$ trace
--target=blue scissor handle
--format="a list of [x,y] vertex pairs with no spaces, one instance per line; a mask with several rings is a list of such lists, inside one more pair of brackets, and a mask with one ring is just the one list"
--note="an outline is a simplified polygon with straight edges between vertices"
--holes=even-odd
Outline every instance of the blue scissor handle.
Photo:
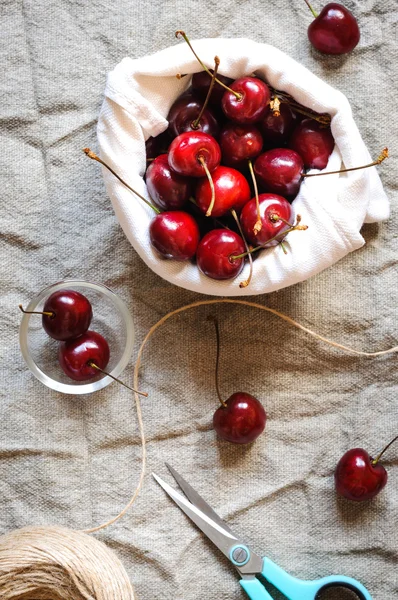
[[[364,586],[354,579],[343,576],[331,576],[312,581],[301,580],[290,575],[268,558],[263,558],[263,565],[262,576],[290,600],[317,600],[319,597],[319,592],[330,587],[345,587],[357,594],[358,600],[372,600],[371,596]],[[243,579],[239,582],[251,600],[274,600],[266,590],[260,580],[254,578],[252,579]]]

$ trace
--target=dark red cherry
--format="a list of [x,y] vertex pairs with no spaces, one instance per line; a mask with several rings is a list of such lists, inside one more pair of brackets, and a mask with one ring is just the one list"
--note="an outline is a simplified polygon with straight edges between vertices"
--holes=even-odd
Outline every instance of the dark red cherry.
[[200,159],[204,160],[209,171],[213,171],[220,163],[221,159],[221,152],[220,147],[216,140],[211,136],[202,132],[192,132],[184,132],[174,139],[169,149],[168,159],[170,167],[175,171],[183,175],[194,177],[202,177],[206,174]]
[[[215,191],[215,202],[211,214],[214,217],[221,217],[233,209],[239,212],[246,203],[251,198],[251,193],[249,185],[245,177],[237,170],[229,167],[219,166],[212,173],[212,178]],[[212,195],[210,184],[207,178],[203,178],[198,181],[195,193],[195,198],[197,205],[204,214],[209,207]]]
[[303,161],[300,155],[292,149],[284,148],[276,148],[268,151],[260,155],[256,160],[254,164],[254,171],[260,188],[268,192],[272,192],[290,198],[294,198],[297,194],[300,187],[304,165]]
[[350,11],[339,3],[330,3],[325,6],[308,27],[308,36],[309,40],[314,47],[322,53],[337,55],[347,53],[353,50],[357,45],[360,39],[360,32],[357,21]]
[[90,324],[92,317],[92,308],[88,299],[82,294],[76,291],[66,289],[55,292],[48,297],[43,308],[43,312],[52,314],[53,316],[43,314],[42,319],[42,325],[47,334],[54,339],[61,341],[73,339],[86,332]]
[[264,143],[265,147],[280,147],[286,144],[297,122],[297,116],[286,102],[282,102],[279,107],[279,115],[275,115],[273,110],[269,107],[262,121],[258,125],[263,135]]
[[379,493],[385,486],[387,482],[387,472],[383,465],[378,462],[375,465],[373,460],[369,455],[367,451],[361,448],[354,448],[345,453],[340,460],[336,468],[335,475],[335,486],[338,494],[348,499],[359,502],[371,499]]
[[[206,71],[202,71],[192,75],[192,88],[201,98],[205,99],[212,79]],[[226,89],[216,82],[214,84],[209,101],[213,105],[219,106]],[[217,73],[217,78],[223,83],[228,86],[234,81],[230,78]],[[213,74],[213,69],[209,71]]]
[[231,279],[235,277],[242,271],[244,264],[244,258],[233,260],[229,257],[239,255],[245,253],[245,246],[241,237],[235,232],[225,229],[214,229],[203,237],[198,246],[196,257],[198,267],[202,273],[213,279],[220,280]]
[[289,147],[297,152],[302,157],[305,168],[309,168],[324,169],[327,165],[329,157],[333,150],[335,142],[331,132],[330,127],[326,127],[317,121],[312,119],[304,119],[294,130],[289,142]]
[[168,211],[156,215],[152,220],[149,227],[150,240],[154,248],[165,258],[172,258],[176,260],[188,260],[194,256],[200,239],[198,226],[195,220],[189,213],[182,211]]
[[193,184],[191,179],[177,173],[170,168],[167,154],[162,154],[153,160],[148,167],[146,173],[146,182],[149,194],[156,205],[163,210],[173,210],[180,209],[188,200],[192,194]]
[[[290,204],[284,197],[274,194],[259,194],[259,205],[262,227],[256,236],[254,232],[254,227],[257,221],[257,206],[255,198],[251,199],[243,208],[241,213],[240,220],[244,235],[247,241],[253,245],[266,245],[269,240],[289,228],[288,223],[291,223],[293,219],[293,212]],[[269,245],[277,245],[279,241],[273,240]]]
[[243,125],[235,123],[227,123],[222,130],[219,139],[222,155],[222,161],[225,165],[238,168],[244,165],[247,160],[256,158],[261,152],[263,145],[263,138],[258,128],[252,125]]
[[162,154],[167,153],[168,148],[172,140],[172,138],[168,129],[167,129],[156,137],[151,137],[145,142],[146,150],[146,159],[153,159]]
[[232,91],[225,91],[222,100],[222,109],[226,116],[232,121],[242,124],[253,124],[259,122],[264,116],[270,101],[271,95],[269,88],[263,81],[257,78],[249,77],[243,77],[236,80],[229,86],[232,90],[240,95],[239,99]]
[[88,331],[76,339],[60,343],[59,348],[59,362],[65,374],[75,381],[83,381],[88,380],[98,375],[98,370],[94,367],[89,365],[91,362],[101,369],[105,369],[109,361],[110,355],[109,345],[103,336],[93,331]]
[[214,429],[221,438],[232,443],[245,444],[252,442],[263,432],[266,424],[266,413],[261,403],[253,396],[244,392],[238,392],[229,397],[224,406],[220,406],[214,414],[213,421]]
[[191,94],[185,94],[176,99],[170,110],[167,119],[169,122],[169,128],[174,137],[184,132],[195,131],[201,131],[214,137],[218,137],[220,129],[215,116],[209,107],[205,109],[196,127],[193,126],[202,109],[203,104],[203,100]]

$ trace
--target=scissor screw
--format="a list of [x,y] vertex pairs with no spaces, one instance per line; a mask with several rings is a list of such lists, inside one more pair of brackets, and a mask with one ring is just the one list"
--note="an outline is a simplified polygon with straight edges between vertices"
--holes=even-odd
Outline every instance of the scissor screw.
[[233,550],[232,557],[235,562],[239,564],[241,564],[245,563],[248,557],[248,553],[246,549],[242,547],[238,547]]

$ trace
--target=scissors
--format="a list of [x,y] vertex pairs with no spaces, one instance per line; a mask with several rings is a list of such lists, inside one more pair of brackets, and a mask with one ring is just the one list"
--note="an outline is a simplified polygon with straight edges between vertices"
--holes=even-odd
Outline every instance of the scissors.
[[166,463],[168,469],[185,495],[182,495],[155,474],[152,475],[159,484],[181,509],[234,565],[241,577],[240,584],[251,600],[274,600],[257,576],[261,576],[278,590],[289,600],[320,600],[328,596],[328,592],[333,588],[344,590],[351,592],[350,597],[362,600],[372,600],[368,591],[361,583],[349,577],[341,576],[330,576],[311,581],[302,580],[290,575],[267,557],[263,558],[252,551],[230,528],[192,487],[170,466]]

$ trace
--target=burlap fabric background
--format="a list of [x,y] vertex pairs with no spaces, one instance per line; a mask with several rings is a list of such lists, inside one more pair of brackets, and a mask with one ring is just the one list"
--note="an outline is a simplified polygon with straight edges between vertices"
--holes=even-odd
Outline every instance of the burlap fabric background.
[[[379,170],[393,206],[391,219],[381,226],[367,226],[362,230],[368,244],[310,281],[256,300],[278,309],[337,341],[363,349],[382,350],[397,343],[397,110],[397,3],[393,0],[345,1],[358,17],[362,32],[360,46],[348,57],[322,57],[310,49],[305,33],[312,16],[303,2],[230,1],[110,2],[2,0],[1,84],[1,339],[0,532],[24,525],[55,523],[77,528],[89,527],[115,515],[128,499],[139,475],[140,449],[134,408],[128,392],[115,384],[93,396],[71,398],[50,391],[34,379],[23,362],[18,346],[19,302],[26,303],[40,288],[64,278],[84,278],[108,284],[126,300],[134,316],[137,346],[151,325],[166,312],[198,298],[195,294],[173,287],[149,271],[127,242],[116,221],[97,166],[84,157],[81,147],[96,147],[96,123],[107,73],[125,56],[137,57],[173,44],[175,29],[184,28],[192,37],[245,36],[282,48],[347,95],[367,147],[375,157],[386,144],[393,155]],[[261,398],[270,417],[265,434],[251,448],[234,447],[216,440],[210,424],[217,403],[213,380],[215,350],[213,329],[206,319],[209,309],[198,309],[175,318],[157,332],[144,355],[141,384],[151,395],[142,403],[148,441],[148,474],[143,491],[133,510],[120,522],[100,535],[123,560],[141,599],[244,598],[233,569],[168,500],[149,475],[152,470],[167,477],[163,463],[167,458],[258,552],[265,553],[295,575],[308,578],[339,572],[362,580],[376,600],[397,598],[398,449],[391,448],[385,462],[391,478],[385,490],[374,502],[356,506],[334,496],[332,473],[338,459],[349,447],[362,446],[374,453],[397,433],[396,358],[361,359],[341,354],[255,309],[219,305],[211,311],[220,317],[223,338],[221,383],[225,396],[241,388]]]

